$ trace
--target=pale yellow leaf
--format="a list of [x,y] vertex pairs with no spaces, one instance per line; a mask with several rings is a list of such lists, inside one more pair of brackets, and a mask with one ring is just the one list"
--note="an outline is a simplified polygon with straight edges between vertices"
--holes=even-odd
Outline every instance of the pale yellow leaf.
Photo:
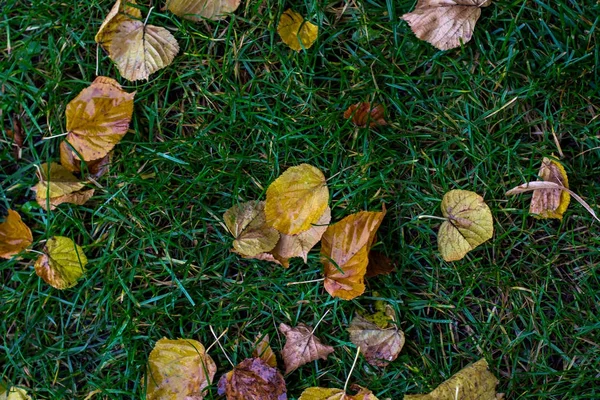
[[318,35],[318,26],[317,26],[310,22],[305,20],[303,16],[296,12],[288,8],[281,16],[277,27],[277,31],[284,43],[294,50],[298,51],[310,48],[316,40]]
[[0,400],[32,400],[31,396],[28,395],[26,390],[14,386],[10,388],[10,391],[6,386],[6,385],[0,382]]
[[235,11],[240,6],[240,0],[167,0],[167,9],[179,17],[194,21],[200,21],[204,19],[217,20],[223,19],[229,14]]
[[95,41],[99,44],[108,52],[114,36],[119,26],[122,22],[134,19],[141,19],[142,17],[141,10],[135,7],[129,6],[136,4],[135,0],[117,0],[101,25],[95,37]]
[[359,387],[359,392],[355,395],[348,395],[341,389],[333,388],[311,387],[302,392],[299,400],[378,400],[376,396],[368,389]]
[[87,259],[81,247],[68,238],[60,236],[56,236],[48,240],[44,248],[44,254],[39,257],[34,265],[36,274],[49,284],[54,287],[61,290],[75,286],[79,278],[84,274],[87,263]]

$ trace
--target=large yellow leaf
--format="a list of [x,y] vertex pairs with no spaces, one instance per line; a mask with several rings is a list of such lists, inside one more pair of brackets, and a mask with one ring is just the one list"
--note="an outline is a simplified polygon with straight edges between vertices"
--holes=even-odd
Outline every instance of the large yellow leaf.
[[231,371],[220,378],[218,385],[218,395],[226,395],[227,400],[287,400],[287,390],[285,382],[280,372],[275,368],[270,366],[263,360],[259,358],[244,359]]
[[484,358],[463,369],[441,384],[434,390],[428,394],[420,395],[405,395],[404,400],[453,400],[457,399],[464,400],[496,400],[502,396],[496,394],[496,386],[498,382],[496,378],[488,369],[488,363]]
[[133,101],[135,93],[128,93],[122,90],[120,85],[113,79],[105,77],[97,77],[89,88],[84,89],[66,107],[67,131],[67,142],[87,161],[95,160],[105,157],[123,137],[127,132],[133,111]]
[[240,0],[167,0],[167,9],[179,17],[194,21],[200,21],[203,19],[219,20],[225,18],[230,13],[234,12],[240,6]]
[[369,390],[361,387],[359,391],[356,395],[348,395],[341,389],[333,388],[311,387],[302,392],[299,400],[378,400],[376,396]]
[[286,336],[286,342],[282,351],[282,355],[286,368],[285,374],[288,374],[306,363],[319,359],[326,360],[329,354],[333,352],[334,348],[328,345],[323,344],[320,339],[314,335],[314,329],[302,323],[293,328],[287,324],[281,323],[279,327],[280,332]]
[[385,206],[382,212],[361,212],[350,215],[338,222],[329,226],[321,240],[321,261],[324,265],[325,289],[333,296],[348,300],[352,299],[362,294],[365,290],[364,279],[367,269],[369,252],[375,238],[376,233],[385,215]]
[[84,274],[87,263],[87,259],[81,247],[68,238],[60,236],[55,236],[47,241],[44,250],[44,254],[39,257],[35,264],[35,270],[37,275],[50,285],[61,290],[75,286],[79,278]]
[[413,12],[404,14],[401,18],[409,23],[412,30],[419,39],[424,40],[441,50],[452,49],[470,41],[477,21],[481,14],[481,8],[489,6],[492,0],[418,0],[417,4]]
[[15,211],[9,209],[6,217],[3,222],[0,223],[0,257],[8,259],[30,246],[33,240],[31,231],[27,225],[22,221],[20,215]]
[[39,183],[32,189],[36,192],[36,199],[42,208],[46,209],[48,202],[51,210],[60,204],[65,203],[69,203],[81,205],[88,201],[94,193],[94,189],[88,190],[81,190],[84,186],[74,175],[60,164],[53,163],[47,164],[40,165],[38,172]]
[[309,48],[313,45],[317,38],[318,32],[318,27],[310,22],[305,20],[303,16],[296,12],[288,8],[281,16],[277,27],[277,31],[284,43],[294,50],[298,51]]
[[200,400],[204,398],[204,390],[212,381],[216,372],[216,365],[210,356],[206,354],[204,346],[198,341],[190,339],[181,339],[173,340],[162,338],[156,344],[149,356],[147,371],[147,383],[146,400]]
[[267,189],[265,211],[267,224],[287,235],[295,235],[308,230],[312,225],[317,223],[327,208],[329,199],[329,193],[323,173],[316,167],[306,164],[289,168],[274,181]]
[[227,210],[223,216],[225,223],[232,235],[236,238],[233,243],[235,252],[243,256],[252,258],[260,254],[271,251],[276,245],[280,236],[276,230],[265,224],[264,202],[251,201],[236,205]]
[[491,212],[481,196],[473,192],[464,190],[451,190],[444,195],[441,205],[443,215],[446,219],[439,228],[438,237],[438,248],[444,260],[449,261],[461,260],[467,253],[488,240],[493,236],[493,220]]

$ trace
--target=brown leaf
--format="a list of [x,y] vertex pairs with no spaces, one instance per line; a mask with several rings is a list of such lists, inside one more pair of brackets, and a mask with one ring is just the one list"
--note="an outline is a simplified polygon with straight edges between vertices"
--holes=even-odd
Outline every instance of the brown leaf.
[[6,132],[8,137],[13,140],[13,154],[17,160],[21,160],[21,153],[24,143],[25,135],[23,131],[21,122],[19,118],[15,115],[12,120],[13,120],[13,129],[8,129]]
[[459,46],[470,41],[477,21],[481,14],[481,8],[489,6],[492,0],[418,0],[416,7],[411,13],[404,14],[401,18],[409,23],[412,30],[419,39],[424,40],[441,50],[448,50]]
[[9,259],[28,247],[32,244],[32,234],[30,229],[22,220],[18,212],[9,209],[6,217],[3,222],[0,223],[0,257],[2,258]]
[[333,347],[324,344],[314,335],[313,328],[301,323],[297,327],[293,328],[281,322],[279,329],[286,337],[286,342],[282,351],[282,355],[286,368],[285,374],[288,374],[303,365],[311,361],[319,359],[326,360],[329,354],[335,351]]
[[354,124],[360,127],[366,127],[367,123],[370,127],[384,126],[388,124],[385,119],[385,107],[381,104],[376,104],[372,106],[370,102],[362,102],[350,106],[344,113],[344,119],[351,119]]
[[277,369],[270,366],[263,360],[259,358],[250,358],[245,360],[240,363],[231,371],[221,377],[218,384],[218,395],[226,395],[227,400],[286,400],[287,398],[285,382],[281,374]]
[[277,362],[275,354],[272,350],[269,344],[269,335],[264,335],[261,340],[257,342],[256,347],[253,351],[252,355],[256,358],[259,358],[266,362],[269,366],[273,367],[277,367]]
[[350,340],[357,346],[358,346],[369,364],[382,367],[387,366],[390,362],[395,360],[403,347],[405,341],[403,332],[398,330],[395,324],[388,324],[388,327],[383,328],[357,314],[350,324],[348,330],[350,334]]
[[[62,141],[60,147],[60,158],[62,166],[74,173],[79,173],[81,170],[81,160],[79,156],[71,150],[70,146],[67,141]],[[96,179],[101,177],[108,171],[112,157],[112,152],[110,152],[104,157],[99,159],[86,162],[87,170],[92,177]]]
[[391,259],[386,256],[382,253],[372,250],[371,250],[369,254],[369,261],[367,267],[367,271],[365,275],[366,278],[371,278],[380,275],[387,275],[394,271],[396,267]]
[[[562,216],[568,207],[570,200],[569,192],[558,189],[541,189],[533,192],[530,207],[530,213],[536,215],[540,218],[553,218],[562,220]],[[552,182],[569,189],[568,178],[564,167],[556,161],[544,157],[538,175],[543,181]]]

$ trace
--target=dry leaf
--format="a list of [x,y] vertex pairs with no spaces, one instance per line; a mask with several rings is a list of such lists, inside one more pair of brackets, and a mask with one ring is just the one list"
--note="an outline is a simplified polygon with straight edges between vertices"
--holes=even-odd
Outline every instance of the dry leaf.
[[309,251],[320,241],[331,219],[331,210],[328,206],[320,219],[308,230],[296,235],[288,235],[282,234],[276,246],[271,252],[273,255],[285,268],[289,268],[289,259],[295,257],[301,257],[306,264]]
[[262,339],[258,341],[254,350],[252,354],[254,358],[259,358],[266,362],[269,366],[273,367],[277,367],[277,362],[275,354],[272,350],[269,344],[269,336],[265,334]]
[[369,390],[361,387],[356,395],[347,395],[342,389],[332,388],[312,387],[303,391],[299,399],[300,400],[378,400],[376,396]]
[[344,119],[351,119],[354,124],[360,127],[365,127],[369,124],[369,127],[383,126],[388,125],[384,118],[385,118],[385,109],[383,105],[377,104],[372,106],[370,102],[362,102],[350,106],[344,113]]
[[6,384],[0,382],[0,400],[31,400],[31,398],[24,389],[13,386],[9,390]]
[[367,269],[369,253],[379,227],[385,215],[385,206],[382,212],[361,212],[350,215],[338,222],[329,226],[321,241],[321,261],[324,266],[324,272],[325,278],[324,285],[329,294],[335,297],[339,297],[345,300],[350,300],[362,294],[365,290],[364,279]]
[[35,264],[35,272],[39,276],[47,283],[53,287],[61,290],[75,286],[79,278],[84,274],[87,263],[87,259],[81,247],[68,238],[60,236],[56,236],[48,240],[44,248],[44,254],[39,257]]
[[328,206],[329,194],[324,174],[316,167],[306,164],[289,168],[274,181],[267,189],[265,206],[266,222],[281,233],[288,235],[295,235],[308,230],[319,221]]
[[[568,207],[570,200],[570,194],[566,191],[555,189],[541,189],[533,192],[530,208],[530,213],[535,214],[540,218],[554,218],[562,220],[563,215]],[[544,181],[552,182],[560,185],[569,189],[568,178],[566,172],[563,166],[556,161],[544,157],[538,175]]]
[[105,77],[97,77],[89,87],[83,90],[68,104],[66,109],[67,129],[68,133],[67,140],[72,147],[86,161],[96,160],[105,157],[123,137],[127,132],[133,111],[133,101],[135,93],[128,93],[122,90],[120,85],[113,79]]
[[350,334],[350,339],[360,350],[369,364],[381,367],[385,367],[391,362],[395,360],[403,347],[405,340],[403,332],[399,330],[395,324],[388,322],[383,328],[359,315],[356,315],[350,324],[348,330]]
[[464,190],[451,190],[444,195],[441,206],[443,215],[446,219],[439,228],[438,237],[438,247],[444,261],[454,261],[462,259],[467,253],[488,240],[493,236],[493,220],[491,212],[481,196],[473,192]]
[[0,258],[9,259],[31,245],[33,240],[31,231],[27,225],[22,220],[18,212],[9,209],[6,218],[0,224]]
[[233,206],[224,213],[223,218],[225,223],[232,235],[236,238],[233,243],[234,251],[245,257],[253,258],[261,254],[273,250],[279,240],[280,236],[276,230],[265,224],[265,202],[250,201]]
[[424,40],[441,50],[446,50],[454,48],[466,43],[471,40],[475,25],[481,14],[481,8],[489,6],[492,0],[418,0],[417,4],[413,12],[405,14],[401,18],[409,23],[412,30],[419,39]]
[[147,389],[146,400],[203,400],[205,388],[211,384],[217,369],[213,360],[206,352],[204,347],[200,342],[190,339],[182,339],[172,340],[163,337],[156,344],[149,356],[147,371]]
[[85,186],[74,175],[60,164],[52,163],[48,164],[44,163],[39,168],[37,173],[39,180],[38,184],[32,189],[36,192],[36,199],[38,203],[43,209],[47,209],[47,201],[49,204],[49,208],[52,210],[61,203],[68,203],[81,205],[87,202],[93,195],[95,189],[87,190],[80,190]]
[[441,384],[434,390],[428,394],[420,395],[405,395],[404,400],[453,400],[457,399],[464,400],[498,400],[495,388],[498,382],[496,378],[488,369],[488,363],[484,358],[475,363],[463,369]]
[[298,51],[309,48],[313,45],[317,38],[318,32],[318,27],[310,22],[305,20],[303,16],[296,12],[288,8],[281,16],[277,27],[277,31],[284,43],[294,50]]
[[225,18],[229,14],[234,12],[240,6],[240,0],[167,0],[167,9],[177,16],[194,21],[202,21],[203,19],[218,20]]
[[243,361],[239,364],[231,371],[221,377],[218,384],[218,395],[226,395],[227,400],[286,400],[287,398],[285,382],[281,374],[277,369],[270,366],[263,360],[259,358],[251,358]]
[[109,51],[113,38],[117,31],[121,23],[135,19],[142,20],[142,14],[140,9],[130,6],[132,4],[136,4],[135,0],[127,0],[123,3],[119,0],[117,0],[101,25],[95,37],[95,42],[101,45],[105,51]]
[[319,359],[326,360],[329,354],[333,352],[334,348],[324,344],[315,336],[312,328],[302,323],[300,323],[297,327],[293,328],[281,322],[279,329],[286,337],[286,342],[282,351],[282,355],[286,369],[285,374],[289,374],[299,367],[309,362]]
[[22,149],[24,145],[25,135],[22,126],[20,118],[16,115],[12,117],[13,125],[13,130],[9,129],[6,130],[7,137],[12,139],[13,153],[14,157],[18,160],[21,160]]
[[396,267],[392,260],[386,256],[382,253],[372,250],[371,250],[369,254],[369,260],[365,277],[370,278],[380,275],[387,275],[394,271]]
[[[79,156],[72,151],[67,141],[62,141],[60,147],[60,158],[62,166],[71,172],[78,173],[81,171],[81,160]],[[96,179],[104,175],[108,170],[112,156],[112,152],[109,152],[105,157],[87,162],[86,164],[89,175]]]

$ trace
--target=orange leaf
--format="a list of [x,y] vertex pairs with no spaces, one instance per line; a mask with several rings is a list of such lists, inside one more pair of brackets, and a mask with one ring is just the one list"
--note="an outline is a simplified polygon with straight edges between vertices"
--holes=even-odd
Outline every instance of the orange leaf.
[[311,361],[319,359],[326,360],[329,354],[333,352],[334,348],[324,344],[315,336],[312,328],[304,324],[300,323],[297,327],[293,328],[281,322],[279,329],[286,337],[286,342],[282,351],[282,355],[286,368],[286,375],[299,367]]
[[250,358],[243,361],[239,364],[231,371],[221,377],[218,384],[218,395],[226,395],[227,400],[283,400],[287,399],[285,382],[281,374],[277,369],[270,366],[263,360],[259,358]]
[[0,257],[9,259],[31,245],[32,241],[32,234],[29,228],[21,219],[20,215],[15,211],[9,209],[8,214],[5,219],[0,225]]
[[354,124],[360,127],[364,127],[368,125],[372,127],[388,125],[384,118],[385,116],[385,109],[382,104],[378,104],[371,106],[371,102],[362,102],[350,106],[344,113],[344,119],[351,119]]
[[277,362],[275,354],[271,348],[269,344],[269,336],[265,335],[256,345],[256,347],[252,353],[253,357],[262,359],[264,361],[271,367],[277,367]]

